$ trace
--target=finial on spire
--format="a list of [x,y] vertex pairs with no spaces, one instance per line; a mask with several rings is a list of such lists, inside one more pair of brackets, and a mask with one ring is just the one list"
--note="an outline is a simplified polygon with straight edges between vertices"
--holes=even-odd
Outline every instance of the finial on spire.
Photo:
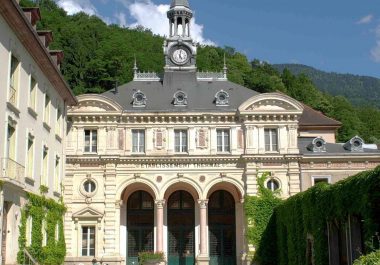
[[134,65],[133,69],[134,73],[134,77],[136,80],[137,76],[138,70],[136,56],[135,54],[134,59]]
[[226,55],[224,52],[224,61],[223,74],[225,79],[227,79],[228,67],[227,69],[226,59]]

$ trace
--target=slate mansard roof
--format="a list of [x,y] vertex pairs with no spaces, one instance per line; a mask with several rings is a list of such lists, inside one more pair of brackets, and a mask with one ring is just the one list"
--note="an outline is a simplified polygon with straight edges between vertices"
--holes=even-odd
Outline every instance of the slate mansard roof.
[[[194,81],[192,75],[177,73],[164,77],[168,79],[175,79],[174,82],[158,81],[132,81],[126,84],[119,86],[117,90],[109,90],[102,95],[118,103],[123,108],[125,112],[136,113],[160,112],[164,113],[177,112],[236,112],[241,104],[252,97],[260,94],[260,93],[235,83],[226,80],[208,81]],[[303,113],[300,119],[300,126],[311,126],[340,127],[341,123],[325,116],[321,113],[305,105]],[[174,94],[178,91],[182,91],[187,95],[188,103],[186,106],[174,106],[173,101]],[[222,90],[228,93],[229,97],[229,104],[226,106],[217,106],[215,103],[215,95]],[[146,107],[133,107],[133,96],[136,91],[141,91],[146,97]]]
[[[213,112],[235,112],[241,104],[251,97],[259,94],[259,93],[229,81],[205,81],[187,82],[186,76],[182,82],[177,82],[174,87],[167,86],[161,81],[133,81],[121,86],[117,88],[117,93],[113,90],[105,92],[103,95],[115,101],[121,105],[126,112],[200,112],[204,111]],[[215,95],[222,90],[229,94],[229,106],[216,106],[215,101]],[[174,106],[173,101],[174,94],[178,91],[183,91],[187,96],[188,102],[187,106]],[[133,101],[133,94],[138,91],[144,92],[146,99],[146,107],[134,107],[132,103]]]
[[343,156],[352,156],[353,154],[356,156],[378,155],[380,154],[380,150],[376,149],[366,148],[366,145],[363,146],[363,150],[361,151],[351,151],[346,148],[345,149],[344,143],[326,143],[326,145],[325,152],[314,152],[308,148],[311,142],[313,141],[314,137],[299,137],[298,140],[298,144],[300,151],[301,154],[308,156],[338,156],[336,155]]

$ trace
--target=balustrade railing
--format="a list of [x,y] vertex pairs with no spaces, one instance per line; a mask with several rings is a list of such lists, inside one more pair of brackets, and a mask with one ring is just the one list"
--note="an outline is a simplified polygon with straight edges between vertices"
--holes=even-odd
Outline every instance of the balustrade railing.
[[1,177],[3,178],[7,178],[15,180],[19,182],[22,182],[22,180],[24,177],[25,172],[25,168],[24,166],[9,158],[2,158],[1,163],[2,169],[2,173]]
[[11,85],[9,88],[9,102],[13,104],[14,105],[16,105],[17,101],[17,90]]

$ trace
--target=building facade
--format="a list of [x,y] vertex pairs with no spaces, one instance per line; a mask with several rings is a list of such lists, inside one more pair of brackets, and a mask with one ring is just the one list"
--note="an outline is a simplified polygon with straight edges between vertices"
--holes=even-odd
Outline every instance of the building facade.
[[335,131],[341,124],[283,94],[277,93],[261,94],[228,81],[226,64],[221,73],[198,73],[196,66],[196,47],[190,35],[192,13],[187,0],[173,0],[168,15],[170,36],[164,42],[165,67],[163,75],[152,73],[140,73],[135,64],[133,81],[101,95],[83,95],[78,97],[79,104],[68,111],[69,131],[66,148],[67,164],[64,186],[64,199],[68,209],[65,218],[65,233],[67,248],[66,264],[90,264],[96,262],[111,264],[138,264],[137,257],[139,251],[161,251],[165,253],[167,264],[248,264],[248,252],[254,249],[245,238],[246,221],[243,208],[244,196],[257,196],[257,177],[266,172],[271,172],[266,182],[267,189],[280,190],[280,196],[285,199],[320,181],[334,182],[354,172],[375,167],[380,161],[379,150],[367,149],[360,137],[345,144],[335,144]]
[[64,143],[66,132],[66,122],[67,106],[76,104],[76,99],[66,84],[59,70],[59,65],[63,52],[49,50],[48,45],[51,40],[51,32],[37,32],[35,26],[40,17],[39,8],[29,8],[21,9],[15,0],[3,1],[0,7],[0,62],[0,118],[2,126],[0,131],[1,169],[0,209],[1,213],[0,223],[1,231],[0,241],[1,247],[1,264],[16,264],[18,248],[19,228],[22,208],[26,201],[26,192],[40,194],[40,187],[44,185],[47,189],[46,197],[58,200],[61,195],[61,180],[64,175]]

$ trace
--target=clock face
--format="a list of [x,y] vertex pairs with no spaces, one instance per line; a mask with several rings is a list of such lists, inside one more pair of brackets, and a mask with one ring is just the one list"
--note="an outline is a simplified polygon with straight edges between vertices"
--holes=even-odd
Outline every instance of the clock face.
[[184,49],[180,48],[176,50],[175,50],[172,55],[173,61],[178,64],[183,64],[187,62],[188,58],[188,53]]

